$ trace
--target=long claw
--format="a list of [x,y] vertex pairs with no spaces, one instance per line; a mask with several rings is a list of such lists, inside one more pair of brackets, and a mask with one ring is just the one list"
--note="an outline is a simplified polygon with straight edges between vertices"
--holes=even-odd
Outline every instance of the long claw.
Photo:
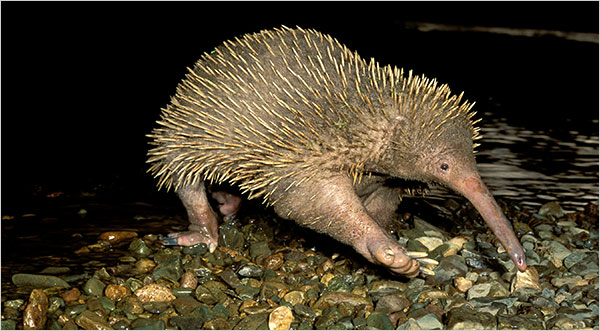
[[217,246],[213,243],[209,243],[208,248],[209,252],[212,253],[216,250]]
[[177,238],[173,237],[161,237],[159,240],[165,245],[178,245],[178,243]]
[[424,252],[414,251],[407,251],[406,254],[409,257],[414,259],[423,258],[428,256],[428,253]]
[[419,263],[429,265],[437,266],[439,263],[438,261],[430,258],[417,258],[417,261],[419,261]]
[[418,269],[420,269],[421,273],[425,274],[423,275],[434,276],[435,274],[435,272],[433,270],[426,268],[422,266]]

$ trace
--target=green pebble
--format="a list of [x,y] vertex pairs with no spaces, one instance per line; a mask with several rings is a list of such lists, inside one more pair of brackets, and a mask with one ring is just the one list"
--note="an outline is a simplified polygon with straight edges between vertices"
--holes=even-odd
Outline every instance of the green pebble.
[[77,315],[81,313],[87,309],[87,304],[82,304],[78,305],[70,306],[66,308],[64,313],[65,315],[70,317],[74,315]]
[[163,320],[155,320],[143,318],[136,318],[131,324],[131,329],[136,330],[165,330],[166,328],[165,324]]
[[379,312],[372,312],[367,318],[367,326],[375,327],[376,328],[382,330],[390,330],[394,328],[392,324],[386,314]]
[[16,321],[12,320],[2,320],[0,323],[0,328],[3,330],[16,330]]
[[139,238],[137,238],[132,241],[128,249],[134,256],[139,257],[145,257],[151,254],[152,253],[151,249],[147,246],[143,240]]
[[70,286],[67,282],[60,278],[55,276],[41,275],[20,273],[12,275],[12,281],[15,285],[20,286],[31,286],[37,288],[42,288],[59,287],[70,288]]
[[86,283],[83,288],[84,292],[88,295],[99,297],[103,295],[103,291],[106,286],[103,282],[96,278],[92,277]]
[[252,244],[250,247],[249,254],[250,252],[250,256],[253,260],[260,256],[266,256],[271,255],[271,251],[268,246],[268,242],[266,241],[260,241],[262,242],[257,242]]
[[115,303],[110,299],[104,296],[103,296],[99,299],[104,309],[110,312],[114,310],[115,308]]

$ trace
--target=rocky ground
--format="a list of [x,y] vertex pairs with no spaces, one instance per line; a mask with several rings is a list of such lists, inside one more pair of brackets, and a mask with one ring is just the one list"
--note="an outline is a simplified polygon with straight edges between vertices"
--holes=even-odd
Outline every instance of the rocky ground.
[[519,273],[472,206],[451,200],[444,205],[452,220],[442,224],[401,210],[394,234],[412,251],[423,251],[439,262],[434,275],[408,279],[396,276],[367,262],[352,250],[325,237],[263,212],[244,216],[220,227],[220,247],[211,254],[204,246],[192,247],[163,246],[158,239],[161,234],[142,235],[125,231],[106,232],[100,235],[97,243],[83,247],[77,251],[83,258],[90,253],[123,251],[112,266],[99,268],[92,274],[76,274],[68,268],[53,266],[36,274],[14,274],[11,280],[24,297],[9,300],[2,296],[2,329],[387,329],[598,329],[598,205],[589,203],[582,212],[565,213],[557,202],[548,203],[535,213],[513,204],[502,204],[526,251],[528,271]]

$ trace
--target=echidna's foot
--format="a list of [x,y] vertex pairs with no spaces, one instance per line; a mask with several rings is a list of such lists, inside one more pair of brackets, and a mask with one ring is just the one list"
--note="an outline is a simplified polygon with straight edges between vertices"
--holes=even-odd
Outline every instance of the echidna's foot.
[[203,182],[199,184],[181,187],[177,192],[181,200],[187,211],[190,224],[187,232],[171,233],[167,236],[171,240],[164,240],[165,244],[173,244],[187,246],[191,246],[202,243],[205,243],[211,252],[215,250],[218,244],[218,225],[217,218],[208,201],[205,187]]
[[419,263],[407,255],[404,248],[391,240],[385,241],[378,240],[376,241],[369,241],[367,244],[369,252],[371,255],[371,261],[384,266],[396,273],[401,274],[407,277],[416,277],[419,273]]
[[216,200],[219,204],[219,211],[223,216],[225,220],[233,219],[237,213],[240,207],[242,201],[242,197],[223,191],[217,191],[212,193],[212,198]]
[[204,243],[207,245],[208,250],[212,253],[216,248],[218,243],[216,239],[210,237],[207,233],[195,231],[187,231],[185,232],[169,233],[167,237],[161,238],[162,243],[166,245],[173,245],[192,246]]

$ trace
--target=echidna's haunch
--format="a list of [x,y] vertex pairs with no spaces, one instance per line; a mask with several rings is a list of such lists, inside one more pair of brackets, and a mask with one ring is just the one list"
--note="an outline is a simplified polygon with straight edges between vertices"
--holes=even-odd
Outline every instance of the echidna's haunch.
[[[159,187],[174,188],[188,211],[191,231],[169,235],[173,244],[190,245],[204,242],[213,250],[217,244],[217,219],[208,202],[204,183],[227,183],[237,187],[250,198],[260,197],[280,215],[352,246],[369,261],[383,265],[395,272],[409,276],[419,274],[419,263],[384,230],[393,217],[403,189],[386,185],[389,178],[398,178],[441,183],[461,193],[473,203],[500,241],[519,270],[525,270],[526,266],[523,250],[510,225],[479,176],[473,154],[476,139],[480,138],[473,120],[472,104],[461,101],[462,95],[452,95],[449,88],[423,76],[404,75],[403,71],[391,66],[381,67],[372,59],[369,63],[331,37],[312,30],[284,28],[249,35],[224,43],[209,54],[204,54],[179,85],[175,96],[161,114],[160,125],[150,135],[155,147],[149,151],[150,172],[159,179]],[[235,214],[239,198],[217,193],[223,214]]]

